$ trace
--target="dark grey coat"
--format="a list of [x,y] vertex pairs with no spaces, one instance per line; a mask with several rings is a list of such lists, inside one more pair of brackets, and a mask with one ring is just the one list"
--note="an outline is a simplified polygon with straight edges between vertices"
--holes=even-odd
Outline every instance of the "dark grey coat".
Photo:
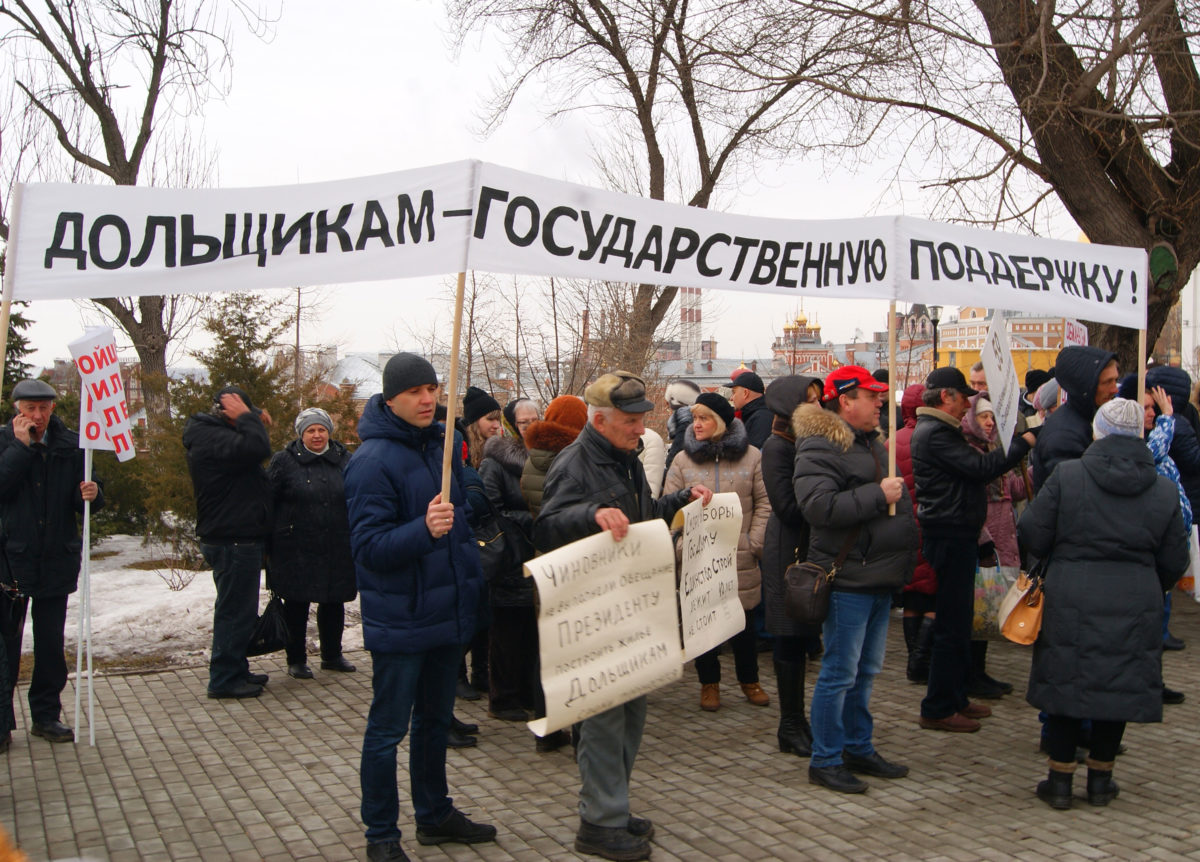
[[1041,632],[1035,644],[1027,701],[1050,714],[1111,721],[1154,722],[1162,718],[1161,656],[1163,595],[1188,567],[1189,554],[1177,489],[1170,479],[1156,475],[1152,454],[1140,438],[1108,437],[1093,443],[1079,460],[1061,462],[1019,520],[1018,531],[1022,547],[1035,558],[1049,557],[1045,582],[1045,607]]
[[794,466],[794,492],[805,520],[811,526],[807,559],[829,570],[853,528],[859,528],[844,565],[831,586],[835,590],[879,593],[898,591],[910,580],[915,562],[918,537],[907,487],[891,516],[879,479],[886,474],[887,453],[878,439],[878,433],[856,430],[832,412],[810,403],[797,408],[792,422],[797,441]]
[[332,603],[352,601],[356,595],[356,578],[350,543],[350,532],[342,472],[351,455],[342,444],[331,440],[326,451],[319,455],[308,450],[298,438],[272,457],[267,470],[273,494],[273,522],[269,552],[268,582],[270,587],[284,599],[303,602]]
[[795,496],[793,481],[795,449],[794,440],[774,430],[762,446],[762,473],[772,511],[766,527],[761,565],[766,627],[771,635],[787,637],[805,637],[820,634],[820,626],[804,626],[788,617],[784,608],[785,593],[784,574],[788,565],[806,559],[809,539],[809,527],[802,514]]
[[[84,455],[78,444],[78,435],[52,414],[49,419],[47,444],[43,450],[27,446],[15,437],[11,421],[0,428],[0,582],[16,585],[22,593],[33,598],[66,596],[76,590],[82,550],[78,515],[84,511],[80,485],[83,479]],[[94,512],[103,507],[103,487],[90,508]]]

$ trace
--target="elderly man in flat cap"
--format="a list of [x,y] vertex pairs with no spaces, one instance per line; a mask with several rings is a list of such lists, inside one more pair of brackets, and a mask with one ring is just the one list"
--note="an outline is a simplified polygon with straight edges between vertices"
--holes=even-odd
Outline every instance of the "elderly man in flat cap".
[[4,712],[0,725],[0,750],[8,749],[15,720],[13,694],[18,672],[26,612],[31,608],[34,664],[28,697],[34,735],[55,743],[73,741],[74,731],[61,721],[61,693],[66,684],[67,668],[64,653],[64,630],[69,593],[76,591],[81,559],[81,545],[77,517],[87,499],[95,510],[104,503],[99,482],[84,480],[84,461],[77,434],[53,414],[57,392],[42,380],[29,379],[18,382],[11,393],[17,413],[0,431],[0,624],[7,661]]
[[[663,517],[669,524],[678,510],[694,499],[709,503],[713,492],[699,484],[653,500],[638,453],[646,412],[652,410],[642,379],[623,370],[605,374],[585,390],[589,421],[575,441],[560,452],[546,475],[542,508],[534,526],[534,541],[540,550],[548,551],[593,534],[608,530],[616,541],[624,540],[630,524]],[[582,783],[579,806],[581,820],[575,843],[576,851],[613,860],[637,860],[649,857],[653,826],[647,819],[630,816],[629,781],[646,718],[646,697],[640,696],[581,722],[577,756]]]

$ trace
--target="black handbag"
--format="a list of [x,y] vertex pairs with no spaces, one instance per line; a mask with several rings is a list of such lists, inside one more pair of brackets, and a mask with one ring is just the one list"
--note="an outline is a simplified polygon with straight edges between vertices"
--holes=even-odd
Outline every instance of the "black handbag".
[[790,618],[803,625],[822,625],[828,614],[832,583],[839,569],[844,563],[860,529],[856,527],[848,536],[837,557],[828,571],[815,563],[806,561],[791,564],[784,573],[785,587],[785,611]]
[[258,656],[286,649],[289,637],[288,630],[284,616],[282,599],[276,594],[272,593],[270,599],[256,623],[246,651],[247,657]]
[[522,569],[524,563],[534,557],[534,548],[531,540],[517,524],[502,513],[489,501],[489,510],[475,527],[473,533],[479,549],[481,566],[486,579],[491,580]]

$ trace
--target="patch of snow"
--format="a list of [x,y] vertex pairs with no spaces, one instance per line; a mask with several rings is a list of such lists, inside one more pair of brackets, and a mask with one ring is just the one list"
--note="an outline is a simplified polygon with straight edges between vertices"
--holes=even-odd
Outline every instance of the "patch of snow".
[[[126,659],[131,666],[141,664],[150,657],[168,664],[207,664],[211,644],[213,604],[216,596],[211,570],[182,573],[193,577],[187,587],[172,590],[169,583],[179,583],[179,575],[166,568],[149,570],[130,567],[134,564],[160,558],[162,550],[144,546],[140,537],[120,535],[103,539],[92,552],[112,555],[90,560],[93,659],[121,665]],[[362,649],[362,630],[357,599],[346,606],[346,628],[343,637],[344,650]],[[65,632],[68,651],[73,653],[77,643],[80,595],[78,591],[70,596]],[[27,619],[22,650],[26,655],[32,652],[32,626]],[[316,651],[316,621],[309,621],[309,652]],[[260,593],[260,611],[270,596],[264,588]]]

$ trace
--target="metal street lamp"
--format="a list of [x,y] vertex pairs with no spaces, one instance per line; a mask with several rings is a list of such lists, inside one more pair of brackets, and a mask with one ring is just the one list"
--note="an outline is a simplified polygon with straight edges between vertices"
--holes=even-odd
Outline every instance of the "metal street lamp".
[[933,329],[933,365],[935,368],[939,365],[938,342],[938,327],[940,318],[943,310],[941,306],[935,305],[930,305],[928,309]]

